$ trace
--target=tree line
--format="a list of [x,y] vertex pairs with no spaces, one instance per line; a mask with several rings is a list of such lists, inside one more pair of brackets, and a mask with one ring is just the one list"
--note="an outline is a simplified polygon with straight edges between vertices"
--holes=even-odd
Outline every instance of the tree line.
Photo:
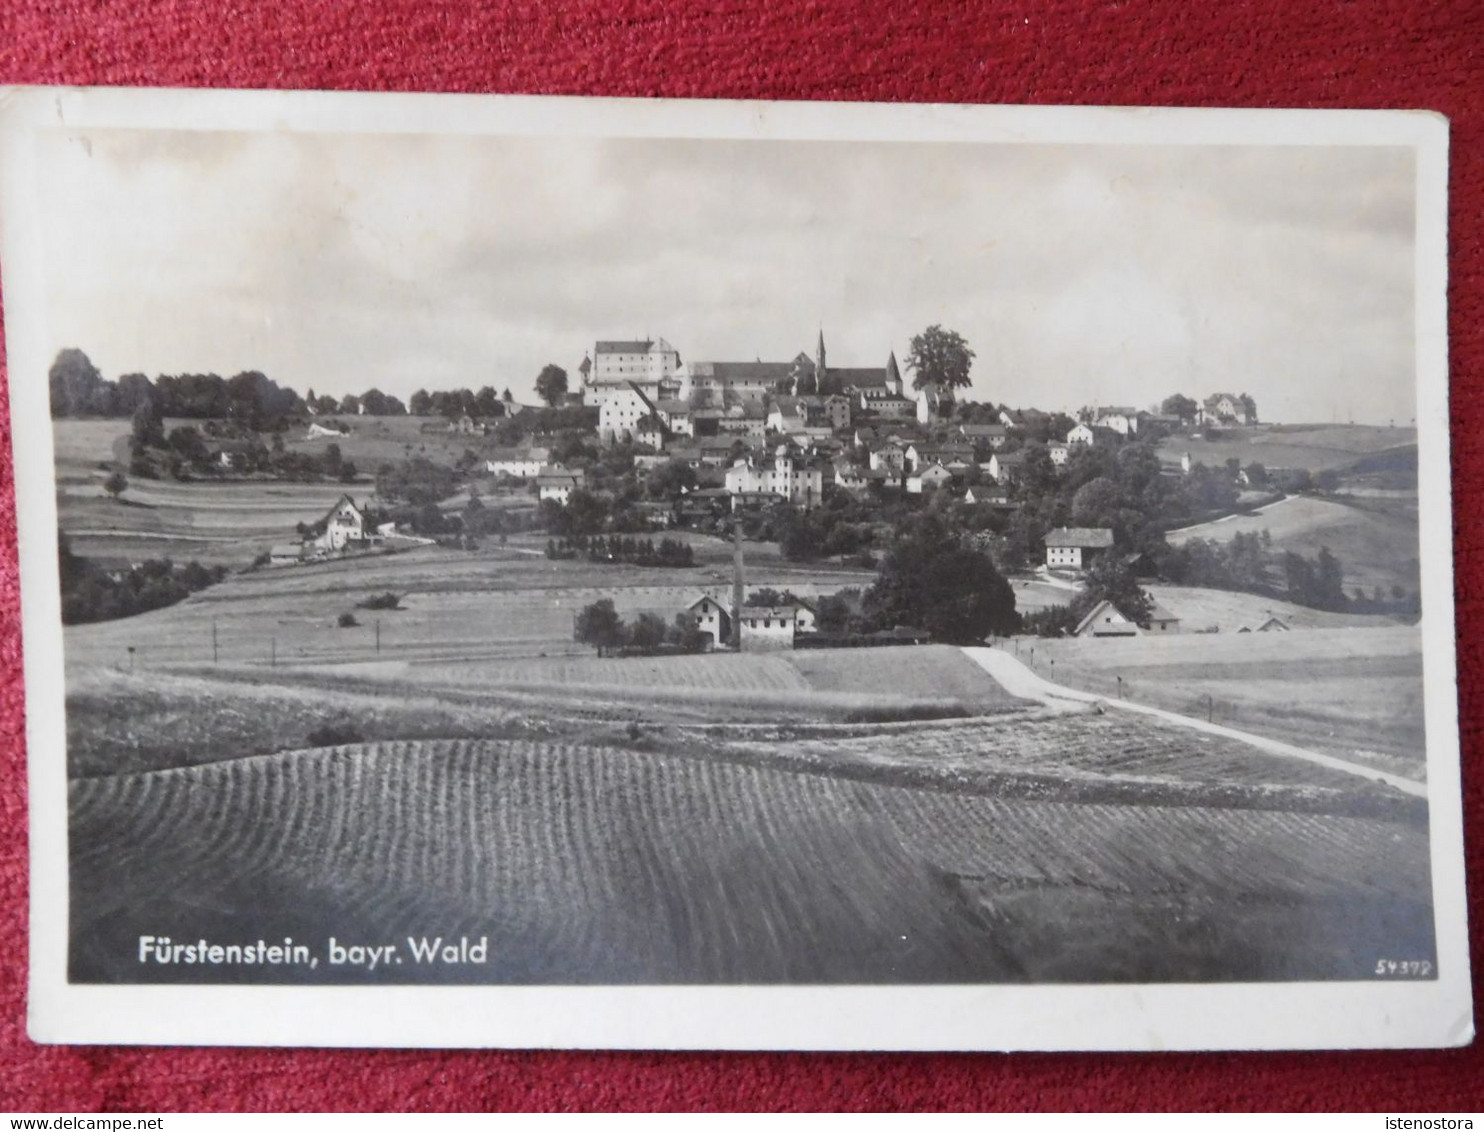
[[608,537],[579,535],[568,538],[548,539],[545,551],[546,558],[554,560],[571,560],[581,556],[594,563],[623,564],[675,568],[694,566],[694,552],[690,544],[682,540],[664,538],[657,544],[650,538],[640,539],[618,535]]
[[94,561],[74,554],[65,535],[58,532],[58,554],[63,625],[74,625],[122,618],[175,604],[191,594],[223,580],[228,571],[224,566],[206,567],[193,560],[181,566],[168,559],[147,561],[113,572],[107,571]]

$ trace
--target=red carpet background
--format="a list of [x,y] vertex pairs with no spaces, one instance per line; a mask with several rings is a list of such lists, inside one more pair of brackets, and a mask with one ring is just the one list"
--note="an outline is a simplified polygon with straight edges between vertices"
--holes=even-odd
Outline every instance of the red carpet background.
[[[1484,519],[1484,57],[1484,6],[1468,3],[1248,0],[1240,4],[1104,2],[934,3],[817,0],[769,5],[693,0],[503,0],[457,4],[320,0],[281,5],[205,0],[8,0],[0,11],[0,83],[32,83],[585,94],[681,97],[1433,109],[1452,119],[1450,334],[1460,680],[1475,996],[1479,998],[1484,912],[1484,686]],[[1260,1055],[851,1055],[270,1051],[35,1047],[24,1035],[27,869],[23,699],[9,418],[0,399],[0,1109],[50,1112],[299,1109],[1212,1109],[1460,1110],[1484,1107],[1484,1058],[1478,1048],[1437,1053]]]

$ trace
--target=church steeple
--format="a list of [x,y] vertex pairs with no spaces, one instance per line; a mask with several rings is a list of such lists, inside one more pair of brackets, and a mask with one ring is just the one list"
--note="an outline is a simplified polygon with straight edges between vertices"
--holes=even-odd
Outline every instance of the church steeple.
[[885,381],[887,389],[894,394],[900,395],[902,391],[902,381],[898,363],[893,350],[889,353],[889,357],[885,371]]
[[821,327],[819,332],[816,355],[816,390],[821,396],[827,392],[826,383],[826,376],[827,372],[825,344]]

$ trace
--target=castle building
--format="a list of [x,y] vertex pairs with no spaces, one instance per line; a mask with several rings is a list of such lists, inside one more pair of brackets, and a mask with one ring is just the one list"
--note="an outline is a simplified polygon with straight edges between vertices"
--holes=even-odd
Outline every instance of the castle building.
[[578,369],[583,378],[582,402],[585,406],[601,407],[608,399],[631,385],[638,386],[652,401],[675,396],[681,386],[678,374],[682,364],[679,353],[663,338],[638,340],[601,340],[596,342],[594,352]]

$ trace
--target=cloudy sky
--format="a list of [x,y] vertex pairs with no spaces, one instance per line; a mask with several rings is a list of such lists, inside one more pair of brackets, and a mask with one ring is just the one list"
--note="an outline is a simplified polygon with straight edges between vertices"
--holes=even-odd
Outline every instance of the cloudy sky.
[[1413,416],[1413,161],[1408,149],[1073,146],[303,135],[57,130],[43,146],[49,310],[55,345],[82,347],[105,373],[262,370],[282,383],[323,393],[492,385],[526,399],[544,362],[574,370],[595,338],[666,336],[687,360],[783,360],[812,347],[821,326],[835,365],[879,365],[931,322],[960,331],[975,351],[974,396],[1014,404],[1068,409],[1093,401],[1149,406],[1170,393],[1251,392],[1266,420],[1409,421]]

